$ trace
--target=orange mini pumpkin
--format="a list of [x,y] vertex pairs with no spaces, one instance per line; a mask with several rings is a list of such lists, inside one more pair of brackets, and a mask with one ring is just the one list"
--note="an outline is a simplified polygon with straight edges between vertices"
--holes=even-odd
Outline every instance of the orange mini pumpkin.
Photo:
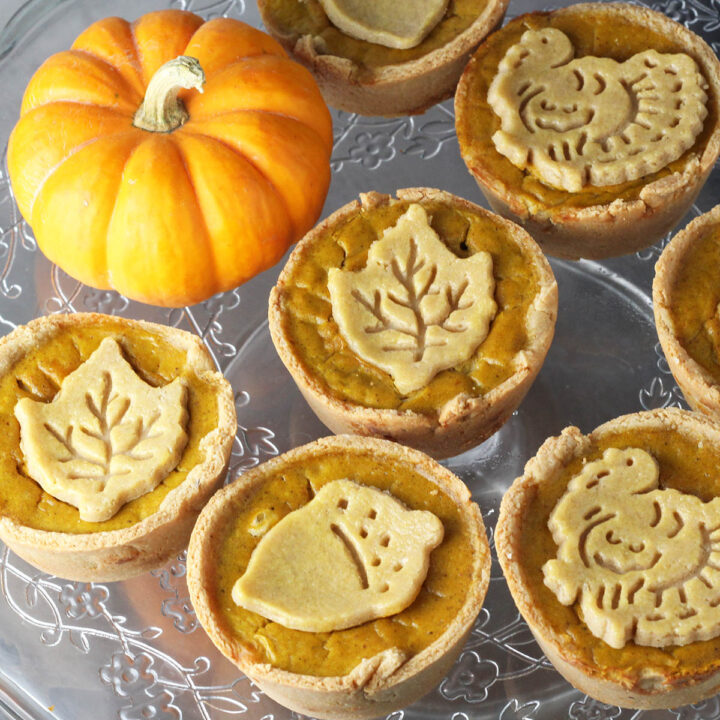
[[288,247],[313,226],[321,210],[329,186],[333,123],[310,72],[288,58],[279,44],[268,35],[237,20],[219,18],[206,22],[190,12],[170,10],[148,13],[133,23],[114,17],[94,23],[78,37],[70,50],[53,55],[36,72],[25,91],[20,118],[11,136],[8,151],[9,172],[17,202],[44,253],[70,275],[93,287],[118,290],[130,298],[159,305],[178,306],[193,303],[242,283],[277,262]]

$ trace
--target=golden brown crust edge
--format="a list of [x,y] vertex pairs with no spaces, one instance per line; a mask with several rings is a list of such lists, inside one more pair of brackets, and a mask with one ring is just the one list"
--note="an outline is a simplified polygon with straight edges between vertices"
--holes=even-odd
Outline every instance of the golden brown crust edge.
[[[522,229],[499,217],[493,218],[510,230],[514,239],[532,258],[538,271],[540,288],[528,315],[529,347],[515,356],[515,373],[500,385],[481,397],[456,396],[433,416],[407,411],[370,408],[331,397],[313,372],[297,354],[287,333],[284,309],[285,283],[290,272],[302,260],[315,240],[335,225],[341,223],[361,210],[388,204],[393,196],[371,192],[342,207],[306,235],[295,248],[270,295],[269,310],[269,327],[277,352],[310,406],[322,422],[336,434],[354,434],[387,438],[421,450],[438,459],[454,456],[479,444],[496,432],[518,407],[540,370],[553,338],[558,304],[557,284],[546,258],[534,242]],[[468,201],[446,192],[428,188],[411,188],[396,191],[397,198],[408,202],[440,201],[455,207],[487,215],[488,211]]]
[[656,327],[659,339],[673,376],[682,390],[687,401],[692,407],[716,418],[720,418],[720,388],[715,378],[695,360],[685,350],[675,332],[670,311],[670,300],[675,279],[682,268],[686,253],[699,237],[714,225],[720,225],[720,204],[710,211],[695,219],[674,237],[664,250],[655,268],[655,276],[653,282],[653,307]]
[[[205,459],[190,471],[183,483],[168,494],[157,511],[129,528],[95,533],[76,534],[35,530],[6,517],[0,517],[0,539],[19,556],[41,570],[64,578],[86,582],[123,580],[162,565],[185,547],[198,514],[213,493],[223,482],[236,429],[236,417],[232,388],[222,375],[215,371],[213,362],[200,339],[189,333],[159,324],[122,318],[112,319],[129,328],[138,326],[161,336],[169,343],[186,351],[189,363],[203,380],[215,389],[218,405],[218,426],[201,440],[200,446]],[[61,331],[74,327],[85,327],[107,317],[93,312],[40,317],[18,328],[0,340],[0,375],[4,373],[42,338],[49,338]]]
[[570,644],[549,625],[529,593],[524,571],[517,559],[522,556],[522,526],[527,505],[534,495],[538,486],[552,478],[573,460],[586,454],[592,443],[610,432],[647,428],[673,429],[682,426],[717,444],[720,440],[720,425],[702,415],[675,408],[667,408],[622,416],[605,423],[585,437],[577,427],[568,427],[557,437],[548,438],[525,467],[524,474],[516,479],[503,498],[495,534],[495,541],[499,561],[514,600],[542,649],[555,667],[574,687],[604,703],[632,708],[651,709],[671,708],[695,702],[715,694],[720,686],[720,671],[693,676],[677,673],[670,665],[664,672],[657,668],[648,668],[641,672],[609,677],[592,664],[587,664],[573,654]]
[[[446,674],[460,652],[483,603],[490,577],[490,552],[480,510],[472,501],[469,490],[456,476],[419,451],[383,440],[353,436],[334,436],[323,438],[274,458],[247,472],[215,495],[202,512],[191,537],[188,553],[188,589],[199,621],[220,651],[272,698],[297,712],[315,717],[337,720],[359,720],[388,714],[416,700],[434,688]],[[468,595],[457,616],[432,645],[406,662],[395,648],[389,648],[375,656],[364,660],[345,676],[321,677],[294,674],[256,661],[249,650],[241,646],[222,626],[208,589],[220,530],[231,506],[230,501],[246,497],[271,474],[277,473],[283,466],[337,448],[349,451],[371,452],[376,459],[384,457],[408,463],[448,494],[462,510],[472,534],[474,559],[472,576],[468,582]]]
[[[463,159],[493,209],[501,215],[522,225],[547,254],[566,259],[601,259],[632,253],[657,242],[675,227],[689,210],[709,175],[720,153],[720,62],[712,50],[700,37],[661,13],[642,7],[621,3],[584,3],[552,12],[581,13],[585,7],[608,14],[610,23],[612,13],[633,14],[641,23],[677,38],[699,65],[712,90],[709,102],[714,102],[717,124],[701,156],[690,162],[682,173],[677,172],[654,181],[643,188],[638,199],[630,201],[619,199],[609,203],[582,208],[566,207],[560,212],[534,211],[518,198],[514,191],[476,162],[472,152],[463,153]],[[455,98],[456,118],[461,118],[469,95],[469,80],[473,64],[472,59],[460,80]]]
[[364,115],[394,116],[422,113],[431,106],[452,96],[460,76],[472,52],[487,34],[501,24],[509,0],[491,0],[481,15],[466,30],[444,46],[418,59],[401,64],[384,66],[376,69],[361,69],[349,59],[317,52],[313,35],[286,34],[273,23],[273,19],[266,10],[264,0],[257,0],[264,26],[284,47],[293,58],[307,67],[314,76],[326,102],[334,108]]

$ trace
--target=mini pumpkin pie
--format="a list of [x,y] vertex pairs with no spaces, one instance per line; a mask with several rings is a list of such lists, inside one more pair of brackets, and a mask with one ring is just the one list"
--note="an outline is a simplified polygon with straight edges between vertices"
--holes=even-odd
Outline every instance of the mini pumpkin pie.
[[314,75],[326,101],[336,108],[365,115],[398,115],[420,113],[432,105],[452,96],[459,77],[471,53],[481,40],[501,22],[509,0],[419,0],[400,4],[392,0],[259,0],[259,8],[266,28],[294,58],[305,65]]
[[547,440],[503,498],[495,537],[498,556],[516,604],[548,658],[569,682],[601,702],[636,708],[667,708],[693,703],[720,690],[720,522],[720,425],[705,416],[674,408],[626,415],[604,424],[585,437],[576,427],[566,428],[561,435]]
[[188,588],[199,620],[219,650],[272,698],[299,713],[338,720],[380,717],[408,704],[430,691],[446,674],[459,653],[481,607],[489,583],[490,553],[480,512],[462,481],[422,453],[384,440],[351,436],[324,438],[276,457],[249,471],[214,496],[200,516],[191,538],[188,554]]
[[568,258],[603,258],[632,252],[658,241],[680,221],[703,185],[720,152],[720,62],[704,40],[660,13],[639,6],[615,3],[591,3],[520,16],[487,39],[476,52],[462,76],[455,99],[457,133],[462,156],[494,210],[522,224],[548,254]]
[[416,447],[436,457],[448,457],[475,446],[499,429],[520,403],[540,369],[552,339],[557,310],[557,286],[548,262],[532,239],[517,226],[449,193],[424,188],[399,190],[396,198],[371,192],[334,213],[304,238],[291,256],[270,296],[270,331],[278,353],[314,412],[333,432],[380,436]]
[[720,417],[720,291],[720,205],[709,212],[697,218],[674,237],[664,250],[656,266],[653,287],[653,306],[658,335],[670,368],[688,403],[695,409]]
[[12,550],[39,569],[73,580],[103,581],[124,579],[161,565],[185,547],[200,509],[223,480],[235,432],[235,411],[231,387],[218,372],[199,337],[167,326],[95,314],[45,316],[15,330],[0,341],[0,397],[3,431],[0,435],[0,537]]

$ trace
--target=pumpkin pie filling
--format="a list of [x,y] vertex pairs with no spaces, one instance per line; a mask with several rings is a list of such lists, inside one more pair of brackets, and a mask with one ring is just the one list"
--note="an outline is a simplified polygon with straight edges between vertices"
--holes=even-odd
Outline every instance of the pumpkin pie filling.
[[615,17],[612,23],[601,21],[592,8],[586,8],[582,15],[576,12],[533,13],[516,19],[488,38],[480,47],[472,60],[466,106],[457,127],[460,145],[476,173],[490,184],[501,183],[512,190],[516,198],[534,213],[556,214],[569,207],[581,208],[610,203],[617,199],[628,201],[636,200],[645,186],[672,173],[681,172],[703,152],[717,122],[712,89],[708,89],[707,116],[694,144],[679,158],[658,171],[624,183],[602,187],[589,185],[577,192],[569,192],[548,186],[527,170],[521,170],[498,152],[492,140],[494,133],[500,129],[500,120],[488,102],[488,92],[501,61],[511,47],[519,42],[525,31],[549,28],[560,30],[571,40],[577,58],[592,56],[611,58],[624,63],[634,55],[649,49],[664,53],[682,53],[686,51],[676,38],[655,31],[631,18]]
[[[467,583],[473,572],[473,559],[470,550],[471,532],[456,503],[433,483],[404,463],[386,460],[381,467],[369,452],[340,452],[336,450],[286,466],[280,475],[268,478],[251,496],[236,500],[223,534],[218,539],[218,562],[208,590],[222,622],[244,653],[252,653],[254,662],[270,664],[276,668],[304,675],[321,676],[342,676],[353,670],[361,660],[393,647],[411,656],[418,654],[438,638],[463,606],[467,596]],[[342,630],[316,633],[290,629],[235,604],[232,598],[232,587],[248,567],[251,555],[265,533],[291,512],[305,506],[325,484],[344,478],[387,492],[410,509],[431,511],[442,522],[444,534],[441,544],[432,551],[428,573],[417,597],[406,609],[396,614]]]
[[318,0],[265,0],[265,11],[272,19],[272,24],[285,35],[311,36],[317,38],[318,52],[350,59],[360,68],[360,81],[363,69],[374,70],[381,67],[400,64],[418,59],[444,46],[471,26],[484,11],[488,4],[488,0],[450,0],[445,15],[424,40],[414,47],[406,49],[396,49],[354,38],[344,33],[331,23]]
[[[188,367],[185,351],[172,346],[165,340],[145,329],[128,327],[111,319],[102,319],[92,327],[72,327],[44,340],[16,363],[12,371],[0,379],[0,404],[2,431],[0,438],[0,513],[25,526],[39,530],[69,533],[92,533],[130,527],[157,511],[167,494],[182,483],[191,469],[204,460],[199,442],[218,425],[217,394]],[[98,522],[82,521],[76,508],[49,495],[28,475],[20,445],[20,428],[14,414],[15,405],[22,397],[49,403],[56,394],[64,378],[81,366],[108,336],[118,340],[126,360],[143,380],[152,386],[164,386],[179,376],[187,382],[189,419],[187,427],[188,440],[178,464],[154,490],[127,503],[109,520]]]
[[720,481],[717,473],[720,457],[718,450],[678,432],[644,429],[609,432],[596,442],[588,454],[571,462],[550,481],[541,483],[525,511],[520,542],[522,552],[519,559],[533,603],[543,620],[573,656],[586,666],[595,668],[608,679],[620,681],[629,678],[640,679],[645,671],[655,669],[675,675],[700,675],[720,667],[720,638],[658,648],[629,642],[617,650],[593,635],[583,621],[578,603],[568,606],[560,604],[553,591],[545,585],[542,568],[545,563],[555,558],[558,550],[548,527],[550,515],[565,492],[571,479],[581,471],[585,463],[599,459],[608,448],[636,448],[649,452],[659,465],[659,488],[674,489],[695,496],[706,503],[720,494]]
[[710,226],[695,242],[688,246],[683,262],[676,275],[668,299],[668,308],[678,340],[692,358],[720,382],[720,322],[717,311],[720,300],[720,225]]
[[364,209],[341,225],[319,237],[306,250],[302,263],[296,263],[287,279],[285,300],[286,330],[302,361],[323,384],[327,393],[335,398],[372,408],[407,410],[431,414],[461,392],[471,397],[481,396],[499,385],[514,373],[513,359],[528,343],[525,317],[539,290],[539,279],[532,260],[512,239],[507,229],[494,223],[490,218],[434,201],[424,203],[432,228],[456,257],[465,258],[482,251],[491,254],[497,310],[487,336],[470,358],[454,367],[439,372],[426,386],[406,395],[401,394],[388,373],[364,361],[353,352],[341,335],[333,318],[328,285],[328,272],[332,267],[355,272],[366,267],[369,247],[408,210],[410,202],[395,200],[386,205]]

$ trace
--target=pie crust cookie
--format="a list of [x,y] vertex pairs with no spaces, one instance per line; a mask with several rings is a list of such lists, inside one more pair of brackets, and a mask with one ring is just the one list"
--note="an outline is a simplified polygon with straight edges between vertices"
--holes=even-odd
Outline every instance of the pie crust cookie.
[[201,340],[190,333],[158,324],[89,313],[44,316],[18,328],[0,340],[0,381],[4,403],[12,403],[22,422],[22,429],[12,411],[6,412],[6,439],[3,486],[12,495],[0,498],[0,538],[13,551],[40,570],[77,581],[116,581],[135,576],[165,563],[185,547],[200,509],[223,481],[236,428],[232,388],[215,367]]
[[280,357],[312,409],[332,432],[384,437],[422,450],[436,458],[453,456],[479,444],[497,431],[517,408],[539,372],[553,337],[557,308],[557,287],[550,266],[536,244],[521,228],[461,198],[442,191],[420,188],[397,191],[397,198],[370,192],[335,212],[303,238],[291,256],[270,295],[269,321],[272,338]]
[[564,258],[603,258],[630,253],[657,242],[685,216],[720,153],[720,62],[708,45],[694,33],[662,14],[643,7],[616,3],[585,3],[545,13],[532,13],[515,19],[483,42],[463,73],[455,99],[457,133],[463,159],[494,210],[524,226],[547,253]]
[[[249,471],[214,496],[199,517],[190,542],[187,561],[189,593],[200,623],[222,653],[273,699],[297,713],[336,720],[353,720],[383,716],[411,703],[433,689],[440,682],[458,656],[480,610],[489,583],[490,553],[480,512],[462,481],[421,452],[383,440],[353,436],[336,436],[321,439],[276,457]],[[445,527],[445,533],[466,538],[462,544],[467,569],[459,577],[462,593],[457,612],[439,627],[425,627],[423,647],[417,653],[393,645],[392,616],[355,627],[338,636],[333,633],[295,632],[272,622],[265,628],[272,635],[271,652],[279,651],[283,636],[314,646],[333,647],[342,655],[355,657],[344,674],[329,675],[326,671],[298,673],[276,666],[234,630],[225,608],[230,603],[229,588],[220,585],[219,554],[229,537],[264,534],[261,544],[290,520],[299,526],[301,517],[326,491],[334,496],[327,512],[323,510],[303,529],[306,533],[327,523],[355,547],[355,562],[362,561],[368,544],[379,551],[375,559],[366,564],[369,587],[363,593],[373,593],[374,570],[388,573],[391,594],[394,580],[407,570],[384,566],[404,558],[411,573],[417,573],[424,547],[409,540],[401,554],[392,555],[394,542],[402,543],[403,521],[418,510],[411,506],[403,509],[389,491],[390,477],[407,472],[418,474],[437,489],[430,491],[460,518],[460,525]],[[313,487],[315,499],[281,518],[263,503],[266,484],[297,470],[308,473],[301,484]],[[332,564],[339,558],[327,548],[333,542],[318,539],[308,560],[319,585],[329,580],[332,589],[334,575],[318,565],[318,555],[325,555]],[[425,509],[420,515],[422,539],[428,549],[439,542],[437,520]],[[364,511],[364,497],[346,493],[353,482],[361,483],[361,489],[379,494],[379,499],[369,501],[376,513]],[[289,531],[288,563],[305,563],[296,532]],[[389,532],[376,533],[375,523],[382,523],[387,504],[397,505],[400,521],[385,518],[392,526]],[[332,457],[342,454],[358,467],[355,477],[334,479],[350,467],[347,460],[341,470]],[[262,518],[275,518],[258,530],[255,523],[244,520],[246,509],[253,514],[263,507]],[[263,618],[252,613],[234,625],[242,629],[259,627]],[[408,606],[414,623],[422,622],[424,599],[418,607]],[[291,656],[289,662],[302,662],[305,651],[290,649],[282,651]],[[362,479],[361,463],[370,463],[376,478]],[[375,644],[370,652],[361,636],[368,629]],[[375,481],[387,486],[384,492],[372,487]],[[290,567],[284,579],[298,577]],[[351,528],[362,519],[358,534]],[[385,628],[379,641],[376,628]],[[342,516],[356,513],[343,524]],[[423,508],[433,507],[418,498]],[[251,559],[261,546],[255,544]],[[432,573],[433,555],[428,562]]]
[[[352,38],[330,24],[339,48],[330,51],[325,36],[329,21],[318,0],[259,0],[258,4],[265,27],[281,43],[294,59],[306,66],[313,74],[327,103],[338,109],[365,115],[392,116],[421,113],[431,106],[452,96],[459,78],[472,52],[483,38],[501,23],[509,0],[490,0],[479,2],[472,0],[450,0],[445,16],[430,33],[425,43],[410,49],[387,49],[377,44]],[[457,6],[462,6],[462,15],[477,12],[477,17],[457,30],[452,29],[460,16]],[[342,51],[343,42],[352,44],[352,52],[345,56]],[[447,40],[439,45],[434,38],[446,36]]]
[[[720,419],[720,357],[717,353],[720,341],[717,311],[717,305],[720,300],[720,272],[713,276],[718,261],[711,259],[708,266],[708,254],[720,252],[720,205],[695,219],[676,235],[665,248],[656,266],[653,284],[653,306],[657,333],[671,372],[691,407]],[[689,294],[698,307],[697,316],[689,319],[693,322],[693,330],[679,328],[677,322],[680,313],[687,315],[690,309],[683,307]]]
[[720,425],[705,416],[678,409],[665,409],[626,415],[607,422],[585,437],[576,427],[566,428],[559,437],[547,439],[503,498],[495,537],[499,560],[514,599],[543,651],[562,675],[577,688],[604,703],[643,709],[671,708],[696,702],[717,692],[720,687],[720,663],[714,650],[720,631],[720,506],[715,470],[719,457]]

